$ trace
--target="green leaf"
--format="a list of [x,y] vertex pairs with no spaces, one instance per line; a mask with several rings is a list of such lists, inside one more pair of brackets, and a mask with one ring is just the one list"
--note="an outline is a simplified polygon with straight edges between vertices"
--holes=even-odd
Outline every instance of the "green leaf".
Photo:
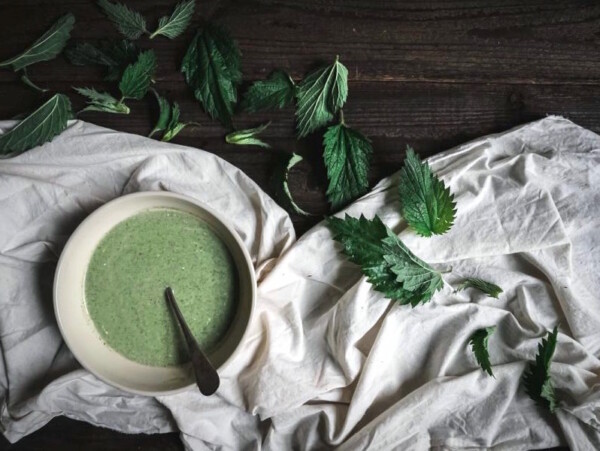
[[151,39],[158,35],[162,35],[168,37],[169,39],[173,39],[183,33],[192,19],[195,5],[195,0],[189,0],[178,3],[170,17],[165,16],[159,19],[159,25],[156,31],[153,32],[150,36]]
[[428,302],[433,296],[435,292],[441,289],[443,285],[443,280],[440,273],[423,261],[414,255],[394,233],[388,229],[388,237],[383,240],[385,253],[384,258],[391,267],[391,271],[396,275],[396,280],[404,290],[409,292],[404,299],[399,301],[403,304],[410,303],[413,307],[420,303]]
[[67,14],[59,19],[57,22],[27,49],[19,55],[0,63],[0,67],[11,66],[14,71],[18,71],[30,65],[35,63],[54,59],[64,48],[70,36],[70,33],[76,20],[72,14]]
[[467,278],[460,283],[457,287],[455,291],[456,292],[469,288],[473,288],[481,291],[489,296],[494,298],[498,298],[499,294],[504,291],[499,286],[489,282],[483,280],[478,278]]
[[87,42],[78,43],[73,46],[66,49],[65,54],[71,63],[78,66],[97,65],[106,67],[106,74],[105,79],[109,81],[119,80],[127,66],[137,61],[139,50],[134,44],[126,40],[114,42],[103,42],[99,46],[95,46]]
[[330,126],[324,136],[324,160],[328,175],[329,185],[326,193],[333,208],[336,209],[363,194],[369,189],[368,174],[371,156],[373,151],[370,141],[359,132],[348,127],[342,122],[341,124]]
[[258,138],[258,135],[264,131],[270,124],[269,122],[254,128],[248,129],[235,131],[228,134],[225,138],[226,142],[230,144],[243,145],[252,145],[267,148],[271,147],[269,144],[264,142]]
[[148,50],[141,53],[135,63],[129,65],[124,71],[119,84],[119,88],[124,98],[130,98],[139,100],[143,98],[147,92],[149,88],[156,69],[156,58],[153,50]]
[[148,32],[146,28],[146,21],[142,15],[132,10],[125,5],[118,3],[112,3],[107,0],[99,0],[98,4],[106,15],[123,35],[129,39],[134,40],[138,38],[143,34]]
[[184,128],[188,125],[190,124],[187,123],[177,122],[175,125],[167,130],[161,139],[161,141],[166,142],[170,141]]
[[428,164],[421,162],[412,148],[408,147],[404,167],[400,172],[399,189],[402,214],[412,228],[421,236],[430,236],[434,234],[442,234],[448,231],[453,224],[455,218],[456,206],[453,194],[437,176],[433,174]]
[[337,56],[335,62],[331,65],[320,69],[310,74],[300,82],[296,91],[297,105],[296,112],[298,137],[303,137],[315,130],[326,125],[343,106],[346,100],[348,92],[347,79],[348,72]]
[[477,330],[470,338],[469,343],[470,343],[474,354],[478,363],[484,372],[486,372],[493,377],[493,373],[489,357],[488,344],[489,339],[497,327],[493,326]]
[[219,119],[227,128],[232,128],[232,118],[234,107],[237,101],[237,88],[242,79],[240,58],[241,54],[235,43],[224,29],[214,24],[206,24],[202,30],[197,33],[187,50],[183,60],[181,69],[189,86],[193,89],[196,98],[211,117]]
[[270,181],[274,197],[278,204],[290,212],[294,212],[300,215],[308,216],[311,215],[296,204],[291,193],[288,182],[289,177],[289,173],[294,166],[302,161],[304,159],[299,155],[294,153],[292,154],[285,154],[275,165]]
[[149,136],[150,138],[156,133],[164,131],[161,141],[170,141],[182,130],[190,123],[180,122],[180,109],[178,104],[176,101],[171,108],[171,106],[166,98],[162,97],[153,89],[152,89],[159,105],[159,117],[155,126]]
[[126,68],[137,61],[140,54],[139,48],[134,44],[126,40],[122,40],[114,43],[108,43],[104,48],[105,54],[114,60],[114,64],[108,65],[105,77],[104,78],[109,81],[115,81],[120,80]]
[[152,89],[153,92],[157,100],[159,107],[159,117],[157,120],[156,124],[151,132],[147,137],[152,137],[155,133],[160,132],[166,129],[169,124],[169,120],[171,116],[171,107],[167,99],[160,96],[156,90]]
[[57,135],[66,129],[68,120],[72,117],[71,105],[68,97],[62,94],[56,94],[40,107],[20,122],[13,128],[0,136],[0,154],[5,156],[22,152],[52,140]]
[[523,379],[526,391],[530,398],[539,405],[547,409],[553,414],[557,406],[557,402],[550,376],[550,367],[552,358],[556,347],[558,330],[556,325],[552,332],[548,332],[547,340],[545,337],[538,345],[538,353],[535,358],[535,362],[530,364],[524,375]]
[[345,219],[331,217],[327,219],[327,224],[333,234],[334,239],[343,244],[345,253],[353,263],[360,265],[363,272],[375,289],[390,299],[395,300],[405,299],[407,292],[397,283],[395,274],[391,271],[391,267],[384,258],[383,239],[387,238],[387,228],[376,215],[373,220],[368,220],[363,216],[357,219],[346,215]]
[[126,105],[108,93],[99,92],[92,88],[73,88],[81,95],[88,98],[88,106],[81,111],[95,111],[122,114],[129,114],[130,110]]
[[276,108],[281,109],[293,103],[296,87],[293,80],[288,74],[281,70],[274,70],[266,80],[258,81],[254,82],[246,92],[242,105],[243,109],[248,112],[254,112]]
[[390,299],[395,300],[402,304],[410,304],[414,307],[419,303],[429,301],[433,295],[443,284],[441,274],[419,259],[405,246],[397,236],[383,224],[379,217],[375,216],[373,220],[368,220],[363,216],[357,219],[346,215],[345,219],[331,217],[327,219],[327,224],[336,240],[343,244],[345,253],[353,263],[360,265],[363,272],[374,288]]
[[179,106],[176,101],[173,105],[172,111],[171,118],[164,134],[161,140],[164,141],[169,141],[175,137],[182,129],[186,127],[190,123],[184,123],[179,121],[180,114],[180,110]]

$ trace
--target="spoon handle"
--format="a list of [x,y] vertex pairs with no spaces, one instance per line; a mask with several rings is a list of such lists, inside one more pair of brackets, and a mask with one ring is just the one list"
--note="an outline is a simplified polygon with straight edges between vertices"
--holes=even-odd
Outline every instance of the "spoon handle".
[[167,287],[165,291],[166,297],[174,312],[185,338],[187,345],[198,388],[203,395],[208,396],[213,394],[218,388],[220,383],[220,379],[216,370],[202,351],[184,319],[175,299],[173,291],[171,287]]

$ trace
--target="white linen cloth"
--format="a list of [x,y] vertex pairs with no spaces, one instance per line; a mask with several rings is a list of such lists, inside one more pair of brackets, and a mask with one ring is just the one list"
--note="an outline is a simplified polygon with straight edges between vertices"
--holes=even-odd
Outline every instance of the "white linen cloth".
[[[421,259],[453,272],[443,275],[448,283],[429,303],[415,307],[396,305],[371,288],[356,265],[348,262],[322,222],[294,243],[294,231],[288,216],[243,173],[210,153],[113,131],[77,120],[52,142],[0,163],[0,365],[1,429],[14,442],[60,414],[129,433],[179,431],[188,449],[318,449],[335,446],[341,449],[530,449],[568,444],[574,451],[600,448],[600,136],[559,117],[549,117],[501,134],[485,137],[433,157],[428,161],[456,195],[458,210],[455,226],[445,236],[418,238],[403,222],[398,209],[397,174],[384,180],[344,211],[353,216],[378,214]],[[80,368],[63,344],[54,321],[51,294],[53,270],[61,248],[78,223],[97,206],[126,192],[161,189],[190,195],[226,213],[250,251],[259,274],[257,311],[241,356],[222,372],[222,385],[215,396],[205,398],[195,391],[155,399],[126,394],[105,384]],[[522,373],[536,353],[538,341],[558,322],[560,331],[551,373],[560,403],[555,417],[535,405],[522,390]],[[475,329],[498,325],[489,345],[495,379],[480,370],[467,342]],[[500,284],[505,291],[495,300],[473,290],[454,293],[450,285],[465,276],[477,276]]]

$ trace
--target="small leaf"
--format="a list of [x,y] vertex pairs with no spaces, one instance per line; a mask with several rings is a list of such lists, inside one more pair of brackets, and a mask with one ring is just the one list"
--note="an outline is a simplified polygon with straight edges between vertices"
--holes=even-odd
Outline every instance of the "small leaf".
[[255,112],[275,108],[281,109],[289,105],[293,102],[296,88],[294,82],[288,74],[281,70],[274,70],[266,80],[254,82],[245,94],[242,106],[245,111],[250,112]]
[[428,237],[434,234],[442,234],[448,231],[453,224],[455,218],[456,206],[453,194],[437,176],[433,174],[428,164],[422,162],[410,146],[406,153],[405,165],[400,172],[399,189],[402,214],[409,224],[419,235]]
[[193,16],[195,4],[195,0],[189,0],[178,3],[170,17],[165,16],[159,19],[159,25],[156,31],[153,32],[150,36],[151,39],[158,35],[162,35],[168,37],[169,39],[173,39],[183,33],[188,26]]
[[441,288],[443,282],[440,274],[413,254],[392,231],[385,226],[379,217],[375,216],[373,220],[368,220],[363,216],[357,219],[347,215],[344,219],[333,217],[327,218],[327,224],[336,240],[343,244],[345,253],[351,261],[361,266],[362,271],[376,290],[384,294],[388,298],[397,301],[402,304],[409,304],[413,306],[429,301],[435,292]]
[[161,141],[166,142],[170,141],[184,128],[188,125],[190,124],[187,123],[178,122],[175,124],[166,131],[161,139]]
[[0,136],[0,154],[5,156],[22,152],[52,140],[57,135],[66,129],[68,120],[72,117],[71,105],[68,97],[62,94],[56,94],[40,107],[20,122],[13,128]]
[[176,101],[171,108],[171,106],[166,98],[161,97],[154,89],[152,89],[159,104],[159,117],[156,124],[149,137],[151,137],[158,132],[164,131],[161,141],[170,141],[182,130],[190,123],[184,123],[179,121],[180,115],[180,109],[178,104]]
[[260,140],[257,136],[265,130],[270,124],[270,122],[255,128],[243,130],[235,131],[226,135],[225,139],[227,143],[231,144],[242,145],[251,145],[258,146],[266,148],[270,148],[270,145]]
[[143,98],[147,92],[149,88],[156,69],[156,58],[153,50],[148,50],[141,53],[135,63],[128,65],[123,74],[119,84],[119,88],[124,98],[130,98],[139,100]]
[[87,42],[78,43],[73,46],[66,49],[65,54],[67,58],[72,64],[80,66],[95,65],[105,66],[107,71],[105,79],[111,81],[119,80],[127,66],[137,61],[139,50],[134,44],[126,40],[123,40],[115,42],[104,42],[99,46],[95,46]]
[[538,346],[538,353],[535,358],[535,362],[530,364],[524,375],[523,379],[526,391],[530,398],[539,405],[547,409],[553,414],[557,406],[557,402],[550,376],[550,369],[551,361],[556,347],[558,330],[556,326],[552,332],[548,332],[547,340],[545,337]]
[[328,198],[334,210],[365,193],[369,189],[368,174],[371,156],[373,151],[370,141],[365,136],[342,123],[337,125],[330,126],[324,136],[324,158],[329,184],[327,191]]
[[471,337],[469,341],[471,345],[474,354],[478,363],[484,372],[486,372],[493,377],[493,373],[489,357],[488,344],[489,339],[497,327],[493,326],[477,330]]
[[237,100],[237,88],[242,79],[240,57],[240,52],[235,43],[224,29],[216,25],[208,23],[196,35],[189,46],[182,62],[181,71],[184,75],[187,83],[193,90],[196,98],[211,117],[218,119],[228,128],[232,128],[232,120],[233,110]]
[[148,32],[146,28],[146,21],[142,15],[132,10],[125,5],[118,3],[112,3],[107,0],[99,0],[98,4],[106,15],[123,35],[129,39],[134,40],[138,38],[143,34]]
[[70,33],[76,20],[72,14],[67,14],[59,19],[56,23],[28,48],[21,54],[6,61],[0,62],[0,67],[11,66],[14,71],[18,71],[30,65],[38,62],[52,60],[63,50],[70,36]]
[[161,140],[164,141],[170,141],[182,130],[190,123],[184,123],[179,121],[180,115],[180,107],[176,101],[173,105],[172,111],[171,118],[164,134]]
[[467,278],[458,285],[455,291],[456,292],[469,288],[473,288],[478,290],[484,293],[493,298],[498,298],[499,294],[503,292],[503,291],[499,286],[489,282],[483,280],[478,278]]
[[303,137],[315,130],[326,125],[343,106],[346,100],[348,92],[347,79],[348,72],[337,56],[335,62],[331,65],[320,69],[310,74],[300,82],[296,91],[297,105],[296,112],[298,137]]
[[156,90],[152,89],[153,92],[157,100],[159,107],[159,117],[156,124],[151,132],[147,137],[152,137],[155,133],[160,132],[164,130],[168,127],[169,123],[169,119],[171,115],[171,107],[167,99],[160,96]]
[[294,153],[292,154],[287,154],[277,162],[271,177],[271,185],[274,198],[280,206],[284,208],[289,212],[294,212],[300,215],[309,216],[310,214],[301,208],[295,203],[288,184],[289,173],[294,166],[304,159],[299,155]]
[[109,94],[99,92],[92,88],[73,88],[81,95],[88,98],[88,106],[81,111],[94,111],[121,114],[129,114],[130,109],[123,103]]

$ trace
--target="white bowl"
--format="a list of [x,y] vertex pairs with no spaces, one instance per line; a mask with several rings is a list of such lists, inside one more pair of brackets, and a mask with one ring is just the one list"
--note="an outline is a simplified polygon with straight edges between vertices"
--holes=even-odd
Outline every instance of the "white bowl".
[[208,224],[227,246],[235,263],[238,275],[238,296],[237,309],[232,323],[226,335],[208,356],[215,368],[220,369],[238,353],[254,310],[256,291],[256,282],[252,263],[246,248],[237,234],[220,214],[189,197],[165,192],[143,192],[124,196],[109,202],[90,214],[79,226],[68,241],[59,259],[54,280],[54,308],[59,328],[66,343],[81,365],[102,380],[120,389],[139,394],[153,396],[175,393],[196,385],[190,364],[166,367],[154,367],[131,361],[105,344],[101,338],[88,314],[85,302],[85,278],[88,265],[94,251],[103,237],[120,222],[143,211],[158,208],[170,208],[193,214]]

